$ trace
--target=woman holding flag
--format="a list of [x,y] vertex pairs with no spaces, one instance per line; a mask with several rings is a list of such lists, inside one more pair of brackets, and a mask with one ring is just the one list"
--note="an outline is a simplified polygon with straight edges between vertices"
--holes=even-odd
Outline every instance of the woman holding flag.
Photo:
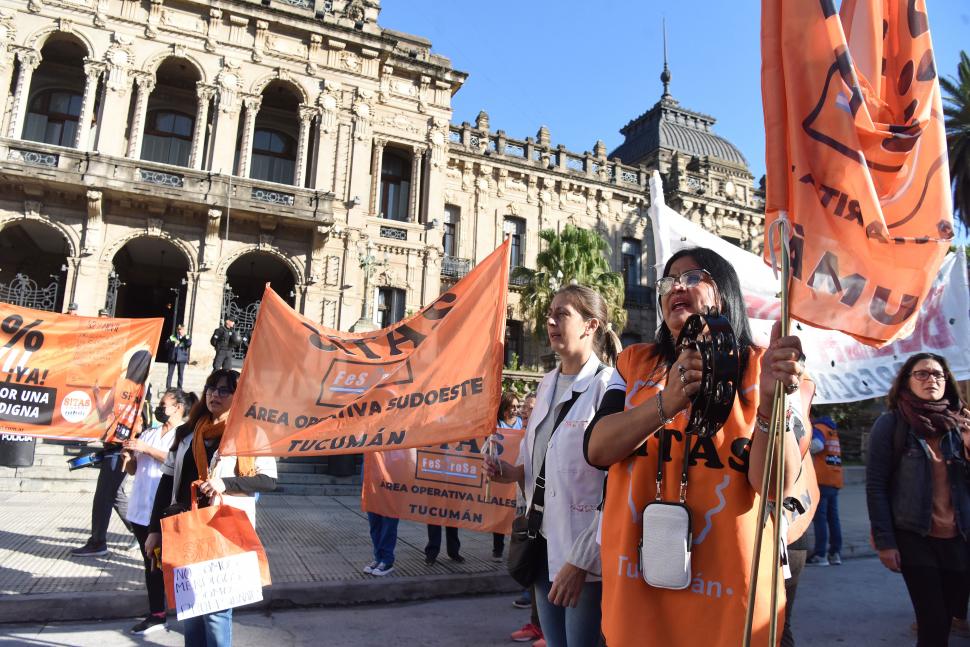
[[[243,457],[221,456],[218,451],[240,375],[234,370],[219,369],[210,374],[205,383],[203,398],[191,409],[187,422],[177,428],[174,442],[162,469],[162,475],[155,498],[145,551],[153,555],[156,548],[162,547],[161,518],[187,510],[191,507],[193,483],[198,485],[199,506],[226,504],[244,510],[255,527],[255,493],[275,490],[277,475],[275,459],[271,457]],[[232,608],[185,619],[185,647],[228,647],[232,640]]]
[[[623,351],[600,407],[587,432],[584,451],[590,464],[610,469],[602,516],[603,632],[610,647],[641,645],[647,635],[651,644],[684,647],[698,645],[734,647],[742,641],[753,541],[759,530],[756,493],[760,490],[768,442],[768,429],[776,379],[782,382],[789,397],[789,422],[785,436],[786,467],[784,477],[786,495],[794,489],[801,462],[798,433],[804,433],[811,398],[812,386],[804,377],[804,357],[798,337],[779,337],[776,326],[768,349],[754,346],[737,275],[729,263],[710,249],[695,248],[678,251],[667,263],[657,286],[662,321],[655,344],[637,344]],[[714,307],[729,320],[737,339],[742,379],[729,418],[716,434],[705,439],[685,433],[692,399],[700,391],[702,360],[696,349],[679,350],[675,343],[689,317]],[[677,501],[682,482],[686,465],[687,482],[681,501],[689,508],[693,542],[687,587],[677,590],[652,586],[644,580],[638,547],[643,533],[641,519],[646,504],[655,500],[659,483],[663,501]],[[762,645],[768,632],[771,568],[760,570],[754,632]],[[765,562],[772,546],[766,541],[762,553]]]
[[601,592],[599,550],[596,543],[597,509],[602,499],[603,473],[585,464],[582,448],[584,432],[612,375],[612,365],[621,346],[610,326],[607,305],[599,293],[585,286],[570,285],[556,292],[545,323],[551,347],[560,357],[560,366],[543,377],[520,451],[518,464],[514,466],[489,456],[484,467],[489,477],[499,482],[517,482],[524,489],[529,517],[538,513],[541,562],[534,589],[545,643],[553,647],[594,646],[600,640],[600,606]]

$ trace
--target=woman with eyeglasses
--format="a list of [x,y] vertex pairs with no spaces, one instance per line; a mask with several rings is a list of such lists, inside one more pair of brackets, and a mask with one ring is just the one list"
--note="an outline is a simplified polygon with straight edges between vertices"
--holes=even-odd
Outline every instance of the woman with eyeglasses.
[[[798,337],[779,337],[777,324],[767,349],[754,346],[737,273],[725,259],[707,248],[678,250],[667,262],[657,288],[662,322],[654,343],[630,345],[620,354],[613,377],[586,432],[584,451],[589,464],[608,470],[601,531],[602,587],[602,628],[609,647],[655,644],[670,647],[736,647],[742,640],[754,540],[760,526],[757,513],[776,380],[781,381],[788,396],[788,423],[785,434],[786,466],[784,477],[786,503],[802,482],[800,440],[805,439],[810,401],[815,388],[804,374],[804,357]],[[700,390],[703,363],[698,350],[677,348],[677,339],[691,315],[706,313],[713,306],[729,320],[737,339],[741,379],[728,420],[717,433],[705,439],[686,432],[693,398]],[[690,511],[691,539],[670,535],[666,542],[640,550],[645,506],[659,497],[666,503],[683,503]],[[765,540],[758,586],[753,644],[767,643],[771,569],[767,565],[772,542]],[[663,588],[645,582],[641,564],[673,563],[692,540],[690,567],[681,569],[682,582],[667,581],[675,587],[690,578],[686,588]],[[784,608],[779,609],[779,627],[783,621]],[[686,488],[682,486],[686,466]]]
[[970,444],[970,417],[945,358],[931,353],[919,353],[909,357],[900,370],[887,397],[888,412],[878,418],[870,433],[866,466],[866,491],[872,538],[884,567],[903,575],[916,615],[919,647],[947,646],[952,618],[961,619],[965,629],[970,579],[967,540],[970,536],[970,488],[967,483],[968,451]]
[[[160,518],[191,509],[191,483],[199,481],[199,508],[219,502],[244,510],[255,527],[255,494],[275,490],[277,475],[275,459],[271,457],[244,457],[222,456],[218,451],[240,375],[236,370],[219,369],[210,374],[206,381],[202,399],[191,409],[187,422],[176,429],[175,439],[164,464],[153,508],[150,526],[151,533],[146,540],[146,552],[151,555],[162,544]],[[232,639],[232,608],[185,620],[185,647],[228,647]]]

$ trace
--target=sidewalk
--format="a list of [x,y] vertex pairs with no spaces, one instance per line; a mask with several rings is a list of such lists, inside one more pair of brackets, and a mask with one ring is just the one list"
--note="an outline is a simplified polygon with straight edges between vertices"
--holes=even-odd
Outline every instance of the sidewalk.
[[[365,574],[360,569],[371,560],[371,546],[366,515],[360,511],[359,497],[264,495],[258,504],[257,527],[269,558],[274,585],[264,590],[263,606],[275,608],[320,605],[345,605],[369,602],[400,602],[448,596],[518,591],[518,587],[505,571],[505,565],[491,561],[491,535],[460,530],[464,564],[454,564],[443,553],[434,567],[424,565],[425,525],[401,521],[394,574],[379,579]],[[68,551],[87,540],[92,494],[34,493],[0,493],[0,623],[56,621],[132,617],[148,613],[141,560],[137,545],[128,546],[131,538],[114,514],[109,534],[110,555],[100,558],[73,558]],[[843,556],[851,558],[875,554],[869,544],[864,485],[851,478],[839,497],[844,540]]]

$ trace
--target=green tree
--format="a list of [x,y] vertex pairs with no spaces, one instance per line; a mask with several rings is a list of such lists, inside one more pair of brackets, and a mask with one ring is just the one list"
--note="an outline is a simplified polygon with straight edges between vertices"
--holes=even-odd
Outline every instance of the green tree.
[[511,274],[512,283],[524,286],[519,305],[527,321],[532,324],[536,336],[542,340],[546,339],[545,319],[554,293],[561,287],[575,282],[597,290],[607,302],[614,330],[619,334],[626,324],[627,314],[624,308],[624,282],[620,273],[611,271],[607,257],[610,252],[609,244],[594,231],[566,225],[560,234],[548,229],[539,231],[539,237],[545,243],[544,248],[537,256],[536,270],[522,267],[515,267]]
[[970,58],[965,51],[961,51],[956,77],[940,78],[940,84],[945,93],[943,98],[947,139],[955,214],[964,227],[970,228]]

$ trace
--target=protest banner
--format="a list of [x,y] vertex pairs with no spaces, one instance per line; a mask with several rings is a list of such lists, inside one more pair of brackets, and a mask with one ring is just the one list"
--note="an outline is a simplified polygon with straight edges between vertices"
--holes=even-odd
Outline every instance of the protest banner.
[[391,448],[421,447],[472,438],[483,438],[493,431],[500,397],[509,264],[508,240],[453,287],[412,316],[376,332],[348,333],[326,328],[296,313],[270,289],[266,289],[220,449],[226,455],[310,456],[381,451]]
[[[762,72],[767,161],[766,232],[784,211],[790,221],[792,261],[789,290],[792,318],[819,328],[840,330],[869,345],[878,346],[909,335],[953,237],[953,220],[942,105],[924,0],[882,2],[843,0],[839,14],[834,0],[792,2],[762,1]],[[781,242],[765,244],[766,261]]]
[[[946,257],[920,310],[912,335],[875,349],[839,331],[823,330],[804,324],[796,324],[792,330],[801,337],[807,356],[806,367],[817,387],[814,404],[831,404],[857,401],[886,395],[899,368],[908,356],[917,352],[931,352],[945,356],[958,380],[970,379],[970,295],[965,258],[962,250]],[[666,259],[680,249],[699,246],[712,249],[729,261],[738,273],[755,342],[767,347],[771,326],[780,315],[780,303],[777,295],[778,281],[760,257],[731,244],[680,215],[665,204],[659,174],[650,179],[651,203],[649,211],[653,228],[659,272]]]
[[[493,482],[488,486],[483,470],[482,438],[421,448],[369,453],[365,455],[362,494],[362,511],[434,525],[452,526],[483,532],[510,533],[516,506],[516,492],[518,485]],[[501,459],[515,465],[525,430],[520,429],[496,428],[493,438],[497,443],[497,452]]]
[[164,319],[89,318],[35,310],[0,302],[0,433],[75,440],[122,440],[138,432],[143,389],[156,351]]
[[173,568],[173,582],[176,616],[179,621],[205,614],[252,603],[262,600],[262,587],[257,553],[253,551]]

